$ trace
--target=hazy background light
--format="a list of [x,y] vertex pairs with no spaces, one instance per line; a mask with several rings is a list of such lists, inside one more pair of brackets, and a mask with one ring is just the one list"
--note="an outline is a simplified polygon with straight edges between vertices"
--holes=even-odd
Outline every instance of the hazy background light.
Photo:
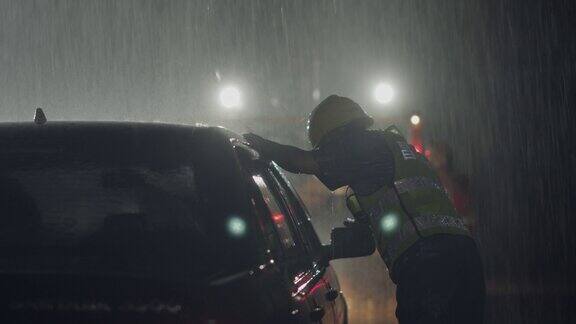
[[410,119],[411,124],[415,126],[419,124],[421,120],[419,116],[417,115],[412,115]]
[[390,84],[384,83],[380,83],[376,85],[374,92],[374,97],[377,102],[381,104],[387,104],[391,102],[394,98],[395,92],[393,88]]
[[273,107],[278,107],[280,103],[278,98],[274,98],[276,97],[272,98],[271,98],[270,102]]
[[240,108],[242,105],[242,95],[240,91],[237,87],[231,86],[226,86],[220,90],[219,97],[219,101],[222,106],[226,108]]
[[319,89],[317,88],[315,88],[312,93],[312,97],[314,101],[319,101],[321,97],[321,93]]

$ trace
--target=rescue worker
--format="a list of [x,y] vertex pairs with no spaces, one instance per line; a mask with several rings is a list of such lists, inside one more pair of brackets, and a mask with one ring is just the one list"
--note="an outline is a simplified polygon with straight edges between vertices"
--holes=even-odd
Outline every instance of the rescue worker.
[[348,98],[332,95],[321,102],[310,114],[308,122],[308,137],[314,149],[306,150],[274,142],[251,133],[245,135],[246,140],[266,158],[272,160],[289,172],[310,174],[314,175],[331,190],[346,186],[352,190],[373,232],[379,253],[389,269],[390,277],[397,286],[397,304],[396,315],[400,324],[423,323],[482,323],[485,292],[482,266],[477,248],[462,221],[455,211],[438,178],[425,158],[414,150],[406,141],[395,126],[382,130],[369,130],[374,121],[358,104]]

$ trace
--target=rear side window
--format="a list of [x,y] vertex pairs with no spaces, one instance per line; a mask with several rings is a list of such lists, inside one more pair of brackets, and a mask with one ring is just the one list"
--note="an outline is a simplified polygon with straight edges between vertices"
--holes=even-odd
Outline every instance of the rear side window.
[[127,167],[115,168],[85,164],[75,166],[44,168],[22,168],[0,173],[0,212],[2,213],[0,230],[4,235],[0,236],[0,244],[30,241],[31,244],[39,238],[28,235],[20,235],[22,227],[41,229],[42,240],[63,245],[75,244],[101,230],[120,230],[124,226],[136,226],[152,231],[160,229],[198,229],[201,225],[197,216],[198,200],[192,167],[186,166],[170,169],[151,169],[143,167]]
[[313,228],[306,210],[305,207],[295,192],[291,187],[288,182],[277,169],[274,168],[272,174],[276,185],[282,194],[283,200],[289,211],[296,223],[302,241],[306,246],[309,253],[313,255],[317,253],[321,245],[317,235]]
[[163,128],[77,127],[67,128],[36,128],[29,133],[18,131],[0,136],[0,273],[51,273],[111,275],[195,280],[247,269],[260,260],[259,237],[250,214],[243,189],[235,179],[233,155],[220,154],[230,145],[227,140],[207,142],[211,137],[196,133],[168,131]]
[[254,175],[253,179],[257,185],[268,208],[270,212],[270,216],[275,227],[284,250],[291,250],[296,246],[293,235],[290,230],[289,224],[286,216],[280,207],[276,197],[271,193],[270,189],[261,175]]
[[[191,233],[201,233],[205,232],[198,208],[199,204],[192,166],[156,169],[140,166],[121,166],[116,167],[86,163],[70,163],[66,165],[44,167],[28,166],[0,170],[0,249],[5,252],[18,251],[18,256],[12,258],[9,253],[2,253],[0,260],[0,270],[11,272],[34,271],[41,272],[106,273],[110,272],[159,274],[167,271],[176,274],[180,260],[173,255],[161,250],[173,246],[179,246],[185,250],[195,250],[199,242],[188,238]],[[194,270],[209,271],[199,267]],[[180,262],[179,268],[185,268]]]

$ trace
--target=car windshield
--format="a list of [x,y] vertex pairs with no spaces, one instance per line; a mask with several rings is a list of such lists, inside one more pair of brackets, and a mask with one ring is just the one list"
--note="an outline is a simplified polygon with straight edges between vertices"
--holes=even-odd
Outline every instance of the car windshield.
[[[237,250],[243,247],[229,238],[220,238],[221,231],[214,232],[214,223],[206,217],[215,217],[206,213],[206,202],[213,198],[204,196],[197,183],[193,149],[163,153],[161,148],[135,147],[129,143],[114,143],[109,149],[84,145],[39,144],[27,141],[17,144],[13,143],[0,149],[0,273],[32,273],[98,275],[117,275],[172,278],[200,278],[241,268],[242,264],[230,264],[219,251],[232,242]],[[248,226],[235,218],[235,229]],[[163,160],[162,156],[170,157],[169,161]]]

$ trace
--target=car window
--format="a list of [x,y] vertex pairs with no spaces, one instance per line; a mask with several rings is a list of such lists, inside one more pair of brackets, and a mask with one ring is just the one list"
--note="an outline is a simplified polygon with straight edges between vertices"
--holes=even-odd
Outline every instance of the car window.
[[265,220],[265,222],[270,221],[274,228],[274,235],[278,240],[282,246],[281,251],[284,255],[287,262],[287,271],[292,274],[298,271],[302,271],[310,265],[311,257],[309,250],[298,230],[298,225],[299,221],[294,217],[294,206],[288,204],[288,200],[283,197],[286,193],[282,188],[274,177],[272,168],[270,164],[246,155],[239,150],[242,163],[261,194],[262,199],[258,199],[253,203],[257,209],[258,207],[257,201],[263,200],[267,207],[266,215],[270,218]]
[[270,212],[270,216],[278,234],[283,250],[288,251],[293,250],[296,246],[296,244],[287,219],[284,212],[280,207],[280,203],[272,192],[261,174],[253,174],[253,179],[261,193],[264,200]]
[[251,214],[243,187],[235,183],[243,183],[230,166],[233,159],[213,159],[202,142],[180,141],[183,136],[163,137],[151,132],[142,132],[133,137],[111,132],[103,133],[114,141],[103,141],[98,134],[75,136],[52,134],[40,137],[25,134],[11,137],[9,141],[0,139],[0,231],[0,271],[7,273],[57,273],[113,275],[202,280],[222,272],[243,271],[260,261],[259,232]]
[[310,254],[314,255],[319,251],[321,244],[319,239],[310,221],[308,212],[299,197],[290,184],[280,171],[275,168],[272,168],[272,174],[275,182],[281,192],[286,205],[288,206],[290,212],[295,220],[299,234]]

